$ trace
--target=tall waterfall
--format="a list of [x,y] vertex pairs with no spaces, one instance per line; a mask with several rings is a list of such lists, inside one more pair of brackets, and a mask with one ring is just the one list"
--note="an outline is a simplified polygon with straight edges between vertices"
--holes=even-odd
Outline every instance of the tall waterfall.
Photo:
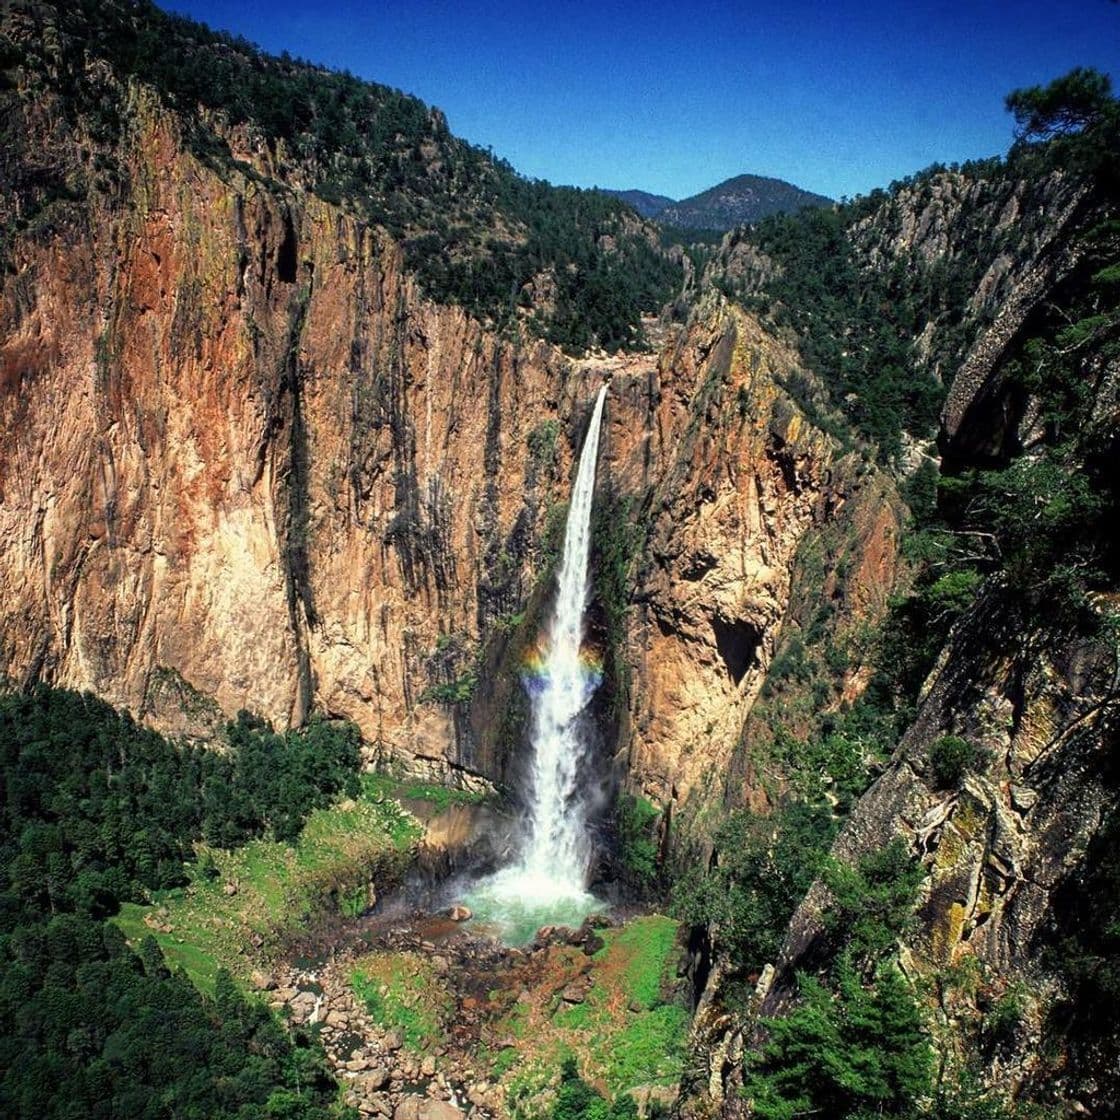
[[470,898],[480,915],[488,913],[507,927],[520,926],[531,933],[533,923],[577,921],[599,904],[585,889],[591,852],[587,834],[587,808],[579,787],[587,745],[580,735],[579,718],[601,680],[601,668],[582,652],[589,587],[591,516],[600,430],[607,385],[599,390],[580,458],[570,502],[554,607],[541,648],[525,676],[532,703],[532,760],[527,833],[519,860],[480,885]]
[[584,751],[576,721],[598,684],[602,673],[580,659],[589,587],[590,524],[601,420],[607,385],[599,391],[582,451],[570,502],[556,600],[544,648],[539,686],[533,690],[533,745],[530,832],[520,866],[528,878],[550,881],[570,892],[584,889],[589,856],[584,807],[579,796],[578,779]]

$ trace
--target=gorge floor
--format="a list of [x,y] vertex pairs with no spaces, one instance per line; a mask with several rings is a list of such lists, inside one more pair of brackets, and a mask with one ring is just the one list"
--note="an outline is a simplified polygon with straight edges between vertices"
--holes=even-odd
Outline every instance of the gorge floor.
[[629,1091],[641,1101],[671,1099],[680,1077],[692,997],[674,919],[618,905],[575,929],[547,928],[528,944],[517,948],[447,917],[447,873],[461,873],[480,829],[493,836],[499,808],[452,792],[369,776],[361,799],[315,813],[293,846],[261,841],[238,853],[209,852],[211,873],[145,907],[126,906],[117,920],[134,944],[150,934],[202,990],[212,990],[218,968],[226,967],[296,1029],[317,1035],[346,1102],[366,1116],[392,1116],[397,1120],[452,1120],[461,1111],[483,1119],[543,1114],[564,1059],[574,1057],[584,1078],[608,1099]]
[[584,1077],[607,1098],[629,1091],[641,1101],[670,1101],[680,1076],[688,1013],[675,921],[647,913],[613,927],[600,917],[575,930],[547,929],[529,946],[516,949],[474,934],[439,916],[418,915],[408,922],[379,923],[376,916],[350,924],[344,936],[332,938],[327,957],[289,959],[273,973],[255,977],[275,1008],[296,1026],[316,1028],[348,1102],[367,1115],[417,1116],[441,1120],[448,1106],[482,1116],[532,1115],[542,1109],[564,1059],[574,1057]]

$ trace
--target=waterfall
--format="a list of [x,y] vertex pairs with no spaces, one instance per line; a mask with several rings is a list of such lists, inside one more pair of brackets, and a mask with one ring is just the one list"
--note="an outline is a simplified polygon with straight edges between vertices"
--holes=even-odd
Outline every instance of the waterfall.
[[539,685],[532,690],[533,730],[532,782],[529,838],[520,864],[527,876],[561,884],[568,891],[584,889],[590,852],[586,834],[586,813],[579,794],[578,779],[585,746],[581,741],[577,721],[602,677],[598,669],[580,659],[589,587],[590,524],[600,427],[607,385],[599,391],[581,455],[569,507],[556,599],[543,653]]
[[531,933],[536,924],[576,922],[599,905],[585,889],[591,853],[587,832],[587,808],[579,786],[587,747],[581,736],[580,716],[601,680],[601,668],[582,652],[589,587],[591,516],[601,422],[607,385],[598,394],[582,450],[570,502],[554,606],[542,645],[524,677],[532,703],[532,754],[526,835],[519,860],[477,887],[471,898],[475,911],[492,914],[499,923]]

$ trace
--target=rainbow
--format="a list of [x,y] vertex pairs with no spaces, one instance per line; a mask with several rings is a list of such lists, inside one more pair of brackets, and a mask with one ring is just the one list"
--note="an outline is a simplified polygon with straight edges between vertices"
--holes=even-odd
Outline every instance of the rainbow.
[[[523,685],[531,695],[537,695],[544,687],[549,678],[545,654],[539,644],[530,648],[522,658],[520,674]],[[592,646],[585,645],[580,647],[579,660],[580,672],[588,692],[594,691],[601,682],[604,674],[602,654]]]

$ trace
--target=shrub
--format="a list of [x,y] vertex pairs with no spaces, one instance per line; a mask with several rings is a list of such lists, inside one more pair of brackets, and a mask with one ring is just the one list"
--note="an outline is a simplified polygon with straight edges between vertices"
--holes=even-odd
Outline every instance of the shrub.
[[658,855],[656,827],[661,814],[647,799],[623,793],[618,797],[617,814],[619,841],[619,855],[625,876],[637,890],[646,891],[652,889],[656,882],[658,870]]
[[984,1021],[984,1033],[990,1044],[995,1045],[1010,1041],[1014,1036],[1022,1021],[1024,1011],[1022,990],[1014,986],[994,1003],[986,1015]]
[[930,749],[930,768],[937,787],[945,789],[958,787],[967,773],[975,769],[981,758],[982,752],[971,742],[958,736],[946,735],[936,740]]
[[746,809],[733,813],[714,834],[717,861],[706,873],[692,869],[681,876],[674,885],[672,907],[676,916],[695,925],[709,925],[715,928],[717,941],[733,963],[744,972],[757,971],[776,954],[789,919],[824,862],[826,850],[836,828],[828,809],[797,803],[763,817]]
[[831,937],[840,960],[849,960],[869,971],[891,950],[910,918],[919,886],[924,876],[924,870],[911,856],[904,842],[897,837],[884,847],[866,854],[853,866],[833,860],[824,868],[823,878],[833,897],[833,904],[822,916],[824,927]]
[[851,968],[841,968],[835,994],[811,977],[800,977],[802,1003],[786,1018],[765,1021],[771,1037],[745,1080],[744,1094],[752,1099],[753,1114],[766,1120],[785,1120],[811,1113],[832,1117],[909,1115],[916,1102],[928,1095],[931,1082],[931,1049],[923,1030],[919,1010],[905,978],[893,964],[880,970],[873,983],[864,986]]

